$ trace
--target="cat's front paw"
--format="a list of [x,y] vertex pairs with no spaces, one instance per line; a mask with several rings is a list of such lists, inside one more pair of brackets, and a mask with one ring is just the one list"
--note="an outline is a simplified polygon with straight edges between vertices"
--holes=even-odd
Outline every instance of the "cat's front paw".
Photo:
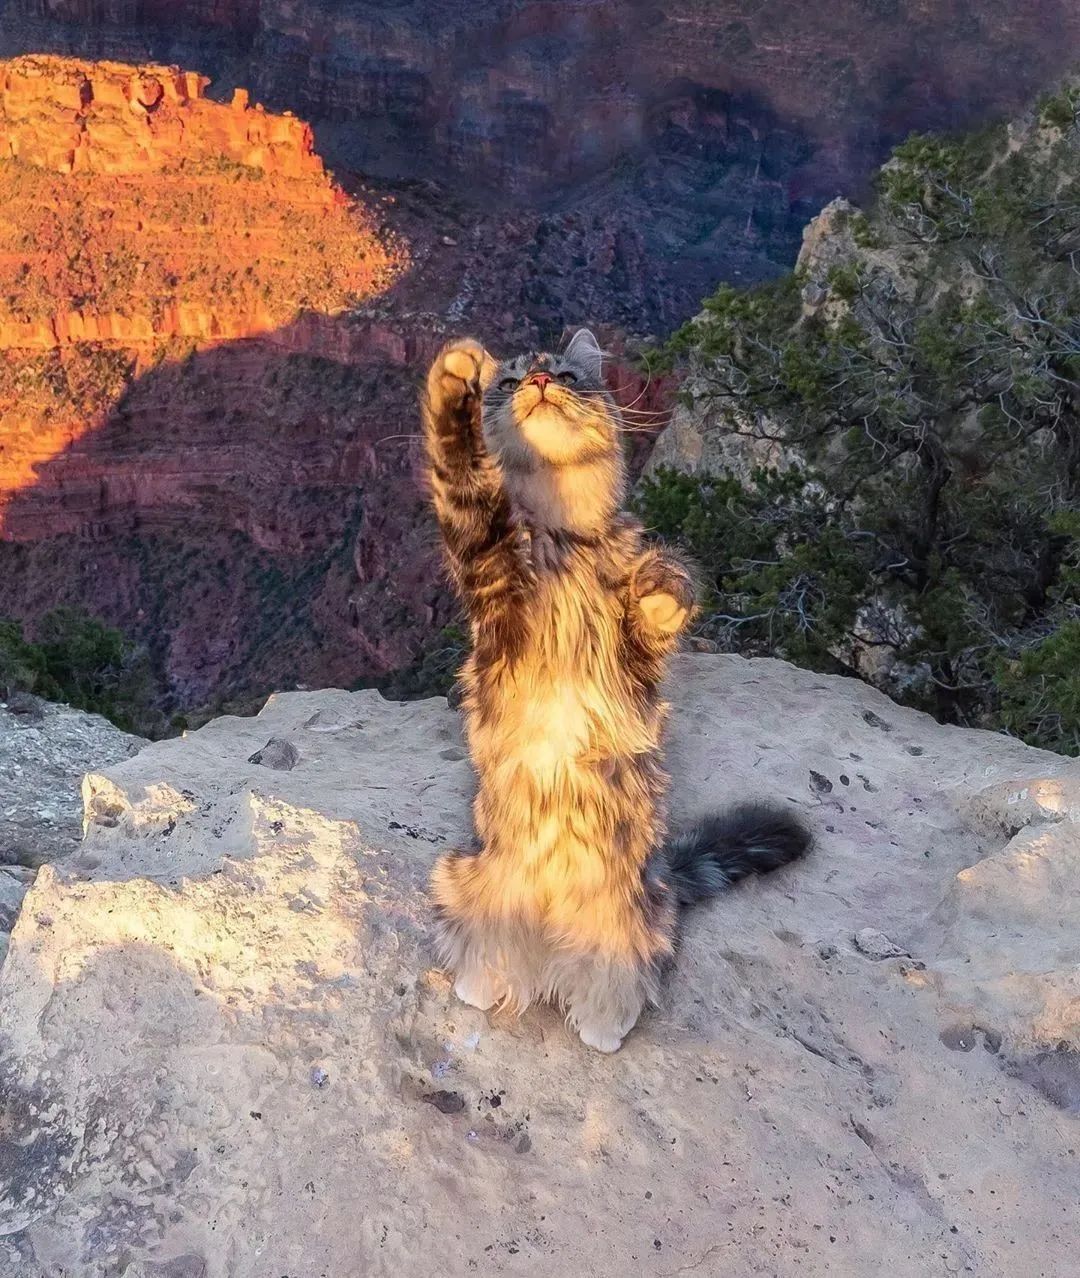
[[478,341],[471,339],[458,339],[445,346],[436,358],[428,372],[427,387],[429,402],[436,415],[455,414],[478,403],[485,387],[495,373],[496,362]]
[[673,634],[682,628],[688,620],[695,604],[695,592],[692,577],[682,564],[657,552],[651,552],[639,564],[632,577],[630,590],[631,598],[650,627],[666,634]]

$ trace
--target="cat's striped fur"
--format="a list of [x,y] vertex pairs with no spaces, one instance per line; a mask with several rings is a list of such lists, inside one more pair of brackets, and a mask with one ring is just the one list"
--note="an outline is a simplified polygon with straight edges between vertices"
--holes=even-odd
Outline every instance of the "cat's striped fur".
[[456,973],[458,996],[481,1009],[499,1002],[521,1009],[538,998],[558,1001],[586,1044],[614,1052],[656,990],[662,963],[673,951],[679,905],[723,887],[728,865],[754,868],[791,859],[806,849],[806,835],[788,814],[768,809],[744,809],[666,846],[660,744],[667,708],[658,697],[658,681],[695,604],[691,575],[675,557],[644,546],[640,524],[620,512],[624,482],[618,411],[602,386],[599,347],[583,330],[562,355],[527,355],[500,366],[476,341],[458,341],[444,348],[430,370],[422,406],[430,485],[453,579],[468,613],[473,647],[462,674],[468,740],[479,783],[474,809],[480,852],[452,852],[439,859],[433,877],[443,956]]

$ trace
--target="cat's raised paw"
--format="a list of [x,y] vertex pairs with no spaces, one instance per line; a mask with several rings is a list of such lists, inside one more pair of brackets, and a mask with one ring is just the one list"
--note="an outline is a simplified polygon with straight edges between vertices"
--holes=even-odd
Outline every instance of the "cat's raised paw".
[[495,361],[479,342],[472,339],[459,339],[445,346],[432,365],[428,377],[428,394],[433,406],[438,410],[455,409],[464,405],[466,401],[479,397],[496,368]]
[[443,367],[445,373],[466,383],[471,387],[478,384],[481,364],[476,352],[472,348],[470,347],[451,348],[444,356]]
[[694,588],[691,576],[679,562],[653,551],[643,559],[636,569],[631,582],[631,593],[647,625],[662,633],[675,633],[686,624],[694,604]]
[[680,604],[676,598],[666,593],[656,593],[640,598],[639,605],[646,620],[651,627],[664,633],[674,633],[684,625],[688,616],[688,608]]

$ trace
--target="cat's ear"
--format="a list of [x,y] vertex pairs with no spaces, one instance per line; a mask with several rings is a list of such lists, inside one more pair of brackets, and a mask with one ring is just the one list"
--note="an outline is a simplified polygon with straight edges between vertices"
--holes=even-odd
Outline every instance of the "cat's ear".
[[601,381],[603,353],[593,333],[588,328],[580,328],[571,338],[564,353],[564,357],[585,369],[591,378],[597,382]]
[[485,391],[495,378],[499,367],[499,360],[483,347],[481,362],[480,375],[479,379],[481,391]]

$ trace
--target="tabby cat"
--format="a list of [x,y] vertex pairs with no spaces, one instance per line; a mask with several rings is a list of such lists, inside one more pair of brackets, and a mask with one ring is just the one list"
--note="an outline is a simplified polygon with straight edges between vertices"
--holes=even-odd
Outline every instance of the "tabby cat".
[[655,999],[663,963],[673,952],[680,906],[710,896],[748,873],[776,868],[806,852],[809,836],[792,814],[778,808],[745,804],[667,841],[660,742],[667,709],[657,694],[665,664],[694,610],[693,578],[676,556],[645,546],[641,525],[621,512],[625,489],[620,413],[603,385],[600,348],[590,331],[580,330],[561,354],[525,354],[500,364],[474,340],[453,341],[442,350],[428,373],[423,415],[430,485],[451,574],[469,618],[473,647],[461,674],[468,741],[479,784],[473,812],[481,850],[442,855],[432,875],[442,956],[456,974],[456,994],[481,1010],[498,1003],[520,1010],[539,998],[556,1001],[587,1046],[616,1052],[647,1001]]

